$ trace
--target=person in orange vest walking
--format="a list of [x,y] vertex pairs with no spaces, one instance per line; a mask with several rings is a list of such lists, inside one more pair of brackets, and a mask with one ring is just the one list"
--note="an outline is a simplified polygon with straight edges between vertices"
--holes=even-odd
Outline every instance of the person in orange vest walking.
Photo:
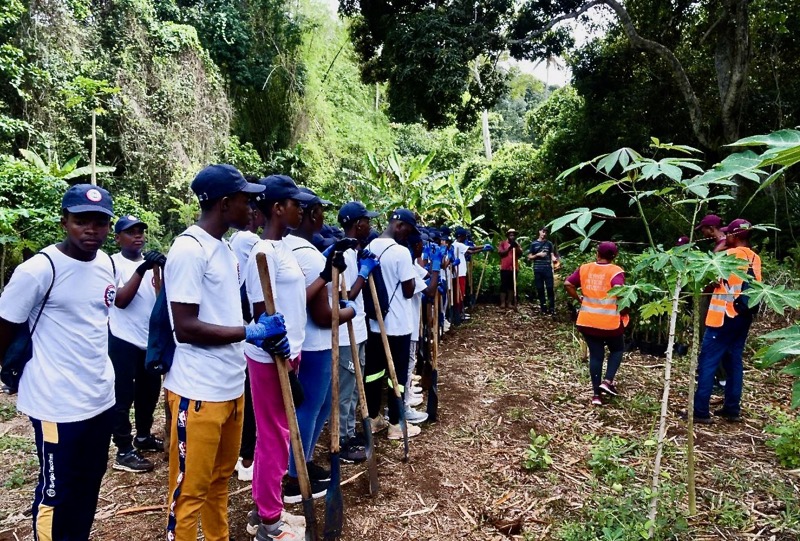
[[[727,374],[723,407],[713,413],[731,422],[739,421],[743,379],[743,351],[754,313],[747,306],[747,295],[742,293],[746,286],[745,280],[733,273],[727,280],[720,280],[713,292],[705,322],[706,328],[698,361],[699,368],[698,385],[694,405],[694,421],[708,425],[712,422],[710,412],[710,398],[717,368],[722,363]],[[745,219],[736,219],[720,230],[726,235],[727,254],[743,260],[741,269],[758,282],[762,279],[760,258],[749,246],[751,224]]]
[[[564,285],[568,295],[581,303],[577,319],[577,326],[587,343],[589,352],[589,366],[593,389],[592,405],[603,406],[601,392],[617,397],[618,393],[614,383],[616,373],[621,363],[624,349],[624,329],[628,322],[628,315],[619,313],[616,296],[608,296],[609,290],[616,286],[624,284],[624,269],[612,263],[618,253],[617,246],[612,242],[606,241],[598,244],[596,261],[582,265],[566,280]],[[601,380],[606,346],[609,351],[605,379]],[[581,294],[577,293],[580,287]]]

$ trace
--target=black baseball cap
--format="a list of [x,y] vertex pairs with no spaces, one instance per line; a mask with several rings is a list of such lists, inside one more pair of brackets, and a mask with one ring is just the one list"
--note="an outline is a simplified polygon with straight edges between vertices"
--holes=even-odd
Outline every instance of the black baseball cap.
[[338,220],[341,225],[345,226],[361,218],[367,218],[371,219],[376,217],[380,214],[377,212],[367,210],[364,204],[356,201],[352,201],[345,204],[341,207],[338,213]]
[[311,200],[306,202],[301,202],[301,206],[304,208],[308,208],[315,205],[330,206],[333,204],[332,202],[321,198],[312,190],[306,187],[300,187],[299,189],[302,193],[313,196]]
[[200,201],[212,200],[239,192],[243,192],[251,194],[258,194],[264,191],[264,187],[259,184],[248,182],[239,170],[228,164],[215,164],[203,168],[195,177],[191,184],[191,188]]
[[72,186],[67,190],[62,199],[62,209],[72,213],[99,212],[113,217],[113,202],[110,193],[106,190],[100,187],[89,184],[78,184]]
[[392,214],[390,219],[393,221],[396,220],[404,222],[412,226],[414,233],[419,233],[417,226],[417,221],[415,216],[413,212],[407,209],[400,208],[395,210]]
[[115,233],[119,233],[137,225],[142,225],[144,229],[147,229],[147,224],[143,222],[135,216],[131,215],[125,215],[127,216],[120,217],[115,224],[114,229]]
[[259,180],[259,185],[264,186],[264,191],[256,197],[257,202],[265,200],[272,201],[282,201],[286,199],[292,199],[298,201],[302,206],[314,200],[316,196],[304,192],[299,188],[291,177],[284,175],[271,175]]

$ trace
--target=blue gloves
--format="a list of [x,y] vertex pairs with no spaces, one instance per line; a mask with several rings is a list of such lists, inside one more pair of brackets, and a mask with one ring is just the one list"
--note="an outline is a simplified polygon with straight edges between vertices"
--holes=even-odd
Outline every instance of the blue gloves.
[[340,309],[352,308],[354,311],[356,316],[358,316],[358,310],[357,306],[355,302],[350,300],[340,299],[339,303],[340,307]]
[[441,271],[441,267],[443,258],[446,250],[440,247],[433,250],[430,257],[431,264],[431,268],[432,272],[437,272]]
[[459,258],[457,258],[452,261],[454,262],[452,262],[455,267],[457,267],[459,266],[461,262]]
[[438,286],[439,293],[442,295],[445,295],[447,291],[447,286],[446,282],[444,278],[440,278]]
[[280,356],[287,360],[290,355],[290,346],[287,336],[276,337],[265,339],[261,345],[262,349],[274,357]]
[[489,252],[494,250],[494,248],[490,243],[489,245],[488,243],[483,246],[483,251],[485,252]]
[[334,251],[341,252],[352,248],[354,249],[358,244],[358,240],[353,238],[346,237],[337,241],[322,252],[327,258],[333,250]]
[[359,271],[359,275],[366,281],[372,271],[376,268],[380,266],[379,260],[372,258],[364,258],[360,260]]
[[271,316],[264,314],[260,316],[257,322],[251,323],[245,326],[245,331],[246,341],[256,344],[258,346],[262,346],[262,341],[273,338],[279,339],[286,336],[285,320],[282,314],[277,313]]

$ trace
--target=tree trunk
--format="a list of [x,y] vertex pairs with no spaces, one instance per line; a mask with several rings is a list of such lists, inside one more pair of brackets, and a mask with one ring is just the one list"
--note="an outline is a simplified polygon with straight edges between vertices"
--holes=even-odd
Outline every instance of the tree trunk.
[[696,388],[695,381],[695,374],[697,370],[699,350],[700,308],[701,294],[698,292],[693,295],[694,308],[693,315],[693,325],[692,344],[690,356],[690,365],[687,413],[688,417],[687,424],[687,484],[689,511],[690,516],[696,515],[696,494],[695,471],[694,442],[693,423],[694,419],[693,415],[695,392]]
[[491,136],[489,128],[488,112],[485,108],[481,114],[482,134],[485,156],[488,160],[492,160],[492,155]]
[[96,113],[93,109],[92,114],[92,123],[91,146],[91,158],[90,162],[91,170],[91,185],[97,185],[96,174]]

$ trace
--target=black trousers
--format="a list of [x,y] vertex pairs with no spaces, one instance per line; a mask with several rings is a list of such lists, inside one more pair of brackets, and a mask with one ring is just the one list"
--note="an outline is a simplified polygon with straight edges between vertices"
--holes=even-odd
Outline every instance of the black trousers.
[[39,463],[39,475],[32,508],[34,539],[51,539],[55,541],[85,541],[89,538],[97,505],[101,481],[106,471],[113,414],[113,408],[85,421],[66,423],[53,423],[30,418],[34,429],[36,450]]
[[[535,286],[537,291],[540,307],[543,312],[548,311],[553,314],[554,310],[554,278],[552,269],[548,268],[543,269],[534,269]],[[545,296],[545,291],[547,294],[547,299]],[[547,301],[549,298],[549,304]]]
[[115,372],[115,390],[116,402],[113,408],[113,422],[112,429],[113,441],[121,454],[132,450],[132,427],[129,414],[132,405],[134,407],[137,436],[144,437],[150,435],[153,423],[153,414],[160,397],[161,387],[161,377],[147,372],[144,365],[146,351],[109,333],[109,353]]
[[[386,379],[388,375],[386,355],[380,333],[369,331],[367,340],[365,366],[365,391],[369,415],[373,418],[380,414],[380,410]],[[387,336],[399,386],[404,389],[407,381],[410,352],[411,335]],[[389,411],[389,422],[396,425],[399,421],[399,415],[398,402],[395,398],[394,391],[389,389],[390,396],[387,402]]]
[[239,455],[243,460],[253,460],[256,443],[256,425],[250,383],[249,370],[245,370],[246,377],[244,395],[244,407],[242,437]]

